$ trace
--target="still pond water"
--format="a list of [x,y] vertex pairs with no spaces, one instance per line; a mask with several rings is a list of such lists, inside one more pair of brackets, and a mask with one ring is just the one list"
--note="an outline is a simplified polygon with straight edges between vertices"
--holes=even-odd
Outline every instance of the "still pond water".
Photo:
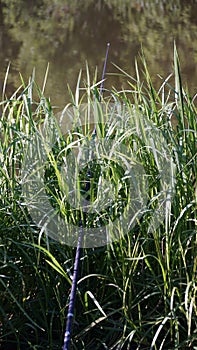
[[18,87],[20,82],[19,73],[27,80],[35,66],[36,80],[41,86],[48,61],[50,65],[46,93],[51,99],[53,105],[63,108],[69,100],[67,88],[68,83],[74,91],[80,68],[85,68],[85,62],[88,62],[92,78],[96,67],[98,68],[98,77],[100,81],[107,42],[111,42],[107,72],[115,74],[107,76],[106,87],[110,88],[113,84],[118,90],[126,86],[126,79],[116,75],[118,71],[112,63],[114,63],[135,77],[135,58],[139,58],[142,46],[151,75],[158,87],[162,82],[158,75],[166,78],[173,70],[173,44],[175,40],[179,54],[184,84],[188,85],[191,96],[197,92],[197,0],[184,1],[178,0],[167,1],[157,0],[147,1],[139,0],[133,1],[103,0],[99,1],[89,0],[80,1],[30,0],[26,1],[22,0],[13,1],[0,0],[0,86],[1,90],[7,66],[11,63],[7,92],[8,96]]

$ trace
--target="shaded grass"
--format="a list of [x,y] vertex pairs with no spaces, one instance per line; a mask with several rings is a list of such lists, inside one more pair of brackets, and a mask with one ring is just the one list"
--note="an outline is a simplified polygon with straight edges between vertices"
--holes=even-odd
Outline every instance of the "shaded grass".
[[[152,152],[146,148],[146,140],[111,127],[110,135],[116,142],[120,140],[132,153],[136,148],[138,158],[148,175],[149,186],[147,207],[143,216],[134,227],[127,232],[123,232],[121,239],[107,246],[88,249],[84,249],[81,259],[72,343],[73,349],[190,349],[195,349],[197,336],[196,280],[197,258],[196,202],[197,204],[196,181],[197,122],[195,100],[183,89],[177,52],[174,48],[174,84],[170,77],[163,81],[159,91],[154,90],[144,57],[142,78],[136,61],[136,80],[127,75],[130,86],[129,91],[112,91],[110,96],[102,101],[104,108],[115,101],[126,106],[131,115],[143,116],[160,130],[176,163],[176,177],[175,192],[170,200],[170,205],[165,207],[165,218],[153,231],[149,230],[152,214],[157,206],[161,186],[157,164]],[[46,78],[41,91],[32,77],[27,87],[22,79],[22,85],[14,95],[7,99],[4,90],[1,104],[0,187],[0,299],[0,342],[2,349],[61,349],[73,269],[75,249],[51,239],[32,220],[24,201],[21,188],[21,167],[27,142],[44,121],[53,117],[54,113],[50,101],[43,96]],[[52,183],[50,189],[51,199],[60,205],[60,211],[65,212],[62,199],[60,173],[57,167],[59,151],[50,154],[49,160]],[[75,96],[70,97],[74,106],[80,106],[84,101],[92,104],[97,93],[96,79],[91,87],[88,69],[86,90],[81,94],[79,77]],[[87,114],[87,127],[85,131],[79,123],[67,140],[58,130],[57,137],[57,149],[63,150],[76,140],[76,135],[82,136],[90,133],[92,123]],[[109,128],[103,129],[103,122],[97,125],[97,132],[106,137],[105,132],[109,132]],[[129,116],[122,122],[128,125],[131,121]],[[54,192],[58,184],[59,190]]]

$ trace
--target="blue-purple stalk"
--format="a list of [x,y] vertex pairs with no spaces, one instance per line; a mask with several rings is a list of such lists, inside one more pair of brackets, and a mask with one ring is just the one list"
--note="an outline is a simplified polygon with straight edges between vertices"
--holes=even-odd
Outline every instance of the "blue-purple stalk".
[[71,336],[72,323],[74,314],[75,301],[77,286],[78,275],[79,267],[80,255],[80,251],[82,246],[83,236],[83,227],[81,222],[80,229],[76,251],[74,267],[72,283],[68,310],[67,317],[66,330],[64,336],[64,341],[63,350],[68,350],[70,342]]
[[[83,224],[81,220],[79,235],[76,251],[74,266],[72,283],[70,295],[67,317],[66,328],[64,336],[64,341],[63,350],[69,350],[71,335],[72,325],[74,314],[75,301],[77,288],[78,275],[80,258],[81,249],[83,245]],[[104,82],[106,71],[107,62],[110,43],[107,43],[106,53],[105,58],[102,75],[102,80],[100,88],[100,101],[103,94]],[[95,125],[93,133],[93,134],[95,138],[96,132],[96,127]],[[89,189],[88,183],[87,185],[87,190]]]
[[107,62],[108,58],[108,54],[110,45],[110,43],[107,43],[106,53],[105,58],[103,69],[102,76],[102,80],[100,88],[100,98],[102,97],[103,93],[104,86],[104,82],[106,71]]

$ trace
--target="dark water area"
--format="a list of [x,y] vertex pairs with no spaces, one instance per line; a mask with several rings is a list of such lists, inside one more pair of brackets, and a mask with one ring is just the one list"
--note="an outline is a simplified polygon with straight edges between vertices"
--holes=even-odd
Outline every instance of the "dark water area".
[[[142,47],[146,58],[151,76],[158,88],[162,82],[158,75],[166,78],[173,70],[173,46],[175,40],[180,59],[182,76],[184,85],[188,87],[192,97],[197,91],[197,1],[193,0],[188,1],[174,0],[170,1],[154,0],[149,1],[107,0],[100,1],[86,0],[82,1],[28,0],[0,0],[0,90],[2,87],[8,63],[11,63],[7,89],[8,96],[20,85],[19,71],[27,82],[34,68],[37,84],[42,85],[47,66],[49,62],[49,73],[45,95],[51,99],[52,104],[62,108],[70,101],[67,89],[68,83],[73,91],[76,85],[78,75],[81,68],[84,72],[82,80],[85,79],[85,63],[88,62],[92,80],[97,66],[98,71],[98,80],[101,79],[103,61],[107,42],[111,43],[107,68],[108,76],[104,87],[109,88],[113,85],[119,90],[127,87],[127,79],[114,74],[119,73],[112,63],[116,64],[135,78],[135,59],[137,58],[140,66],[140,56]],[[173,76],[171,80],[173,85]]]

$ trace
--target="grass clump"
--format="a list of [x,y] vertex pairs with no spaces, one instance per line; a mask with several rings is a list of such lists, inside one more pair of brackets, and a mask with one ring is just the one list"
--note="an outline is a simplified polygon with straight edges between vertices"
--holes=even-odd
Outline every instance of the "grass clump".
[[[66,107],[59,120],[73,108],[71,129],[67,120],[67,135],[63,134],[58,126],[51,103],[31,78],[27,86],[22,80],[22,85],[8,100],[4,89],[1,103],[0,184],[0,295],[1,299],[0,312],[0,344],[3,349],[61,349],[72,276],[75,249],[62,243],[63,239],[55,240],[32,219],[25,201],[23,190],[24,175],[21,170],[28,143],[36,133],[40,138],[47,135],[47,121],[52,121],[56,127],[54,147],[49,150],[45,172],[45,190],[54,208],[64,217],[73,215],[73,208],[68,207],[64,195],[67,190],[62,182],[60,167],[66,154],[77,145],[79,149],[91,138],[93,127],[90,110],[96,104],[98,112],[97,136],[110,139],[117,144],[123,145],[125,152],[122,156],[123,161],[131,162],[134,153],[145,172],[148,186],[143,211],[136,221],[135,225],[129,227],[126,233],[120,225],[117,229],[119,239],[104,246],[83,249],[80,266],[75,321],[73,330],[72,349],[150,349],[196,349],[197,310],[196,306],[197,276],[197,243],[196,214],[197,207],[196,172],[196,150],[197,123],[195,100],[183,89],[177,52],[175,48],[174,57],[174,84],[170,76],[163,81],[158,92],[154,89],[144,58],[142,78],[136,62],[136,80],[126,74],[130,88],[126,91],[113,91],[100,103],[97,98],[98,93],[96,81],[91,86],[88,71],[85,91],[81,91],[79,79],[75,95],[71,99],[71,105]],[[111,168],[106,177],[106,184],[114,180],[115,187],[120,185],[122,170],[113,163],[114,155],[110,154]],[[94,172],[91,187],[85,195],[95,199],[101,169],[90,162],[90,170]],[[79,193],[84,191],[83,185],[86,179],[82,171],[79,178]],[[120,188],[124,206],[129,183]],[[175,177],[170,177],[170,173],[165,166],[167,158],[167,165],[176,168]],[[118,111],[113,109],[114,105],[124,107],[124,119]],[[172,193],[167,193],[166,182],[173,180]],[[116,207],[110,214],[114,230],[116,211]],[[86,106],[85,121],[81,119],[80,109]],[[95,217],[91,216],[86,224],[93,225]],[[151,141],[151,134],[146,132],[150,126],[155,140]],[[141,131],[134,134],[133,129]]]

